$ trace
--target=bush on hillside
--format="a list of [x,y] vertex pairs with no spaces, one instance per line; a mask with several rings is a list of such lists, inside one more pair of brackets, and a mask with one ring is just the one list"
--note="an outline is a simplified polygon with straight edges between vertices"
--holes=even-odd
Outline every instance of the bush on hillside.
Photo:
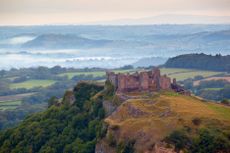
[[182,130],[175,130],[177,131],[173,131],[169,136],[165,138],[165,140],[167,143],[175,145],[175,149],[178,151],[183,149],[185,148],[189,148],[191,145],[191,141],[186,132]]
[[177,151],[181,150],[185,150],[190,153],[218,153],[216,152],[226,153],[230,152],[230,131],[219,130],[212,128],[206,129],[208,128],[202,128],[204,129],[199,129],[197,133],[189,133],[183,130],[177,130],[172,132],[169,136],[164,139],[164,141],[170,144],[174,145]]

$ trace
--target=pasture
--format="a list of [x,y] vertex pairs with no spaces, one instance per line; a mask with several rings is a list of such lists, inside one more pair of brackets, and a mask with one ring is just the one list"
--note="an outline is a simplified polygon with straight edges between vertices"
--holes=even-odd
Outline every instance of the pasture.
[[180,81],[190,78],[194,78],[194,77],[199,75],[204,77],[204,78],[213,76],[221,74],[223,74],[223,72],[206,71],[199,70],[187,69],[183,69],[167,68],[161,68],[160,71],[161,69],[161,74],[165,74],[167,75],[171,78],[175,78],[179,81]]
[[25,81],[20,83],[14,83],[10,84],[10,88],[13,89],[23,88],[30,89],[36,87],[47,87],[55,83],[57,81],[51,80],[27,80],[29,81]]
[[[88,72],[72,72],[62,73],[58,75],[61,76],[66,76],[69,78],[67,79],[71,79],[75,76],[80,75],[92,75],[94,77],[101,77],[106,75],[106,71],[92,71]],[[138,69],[134,69],[122,70],[117,69],[115,70],[110,70],[116,73],[122,73],[131,72],[129,73],[133,72],[138,71]]]
[[223,77],[211,77],[200,80],[194,82],[194,85],[197,86],[199,85],[201,81],[206,81],[219,80],[224,80],[228,82],[230,82],[230,76],[227,76]]
[[95,77],[99,77],[105,75],[105,71],[94,71],[92,72],[71,72],[59,74],[59,76],[66,76],[69,78],[67,79],[71,79],[75,76],[80,75],[93,75]]
[[21,106],[21,101],[19,100],[15,100],[17,101],[0,101],[0,110],[11,110],[17,108],[20,104]]
[[36,93],[34,92],[30,93],[19,94],[4,96],[0,96],[0,101],[15,101],[20,100],[26,97],[28,97]]
[[21,105],[21,101],[22,99],[30,96],[36,93],[26,93],[24,94],[19,94],[4,96],[0,96],[0,110],[10,110],[14,109],[20,105]]
[[224,106],[220,104],[212,103],[207,103],[208,108],[218,113],[219,113],[219,115],[226,119],[230,119],[230,107],[228,106]]
[[[172,68],[160,68],[162,76],[164,74],[172,78],[176,78],[179,82],[180,81],[190,78],[194,78],[194,77],[199,75],[204,77],[206,77],[204,78],[213,76],[224,73],[222,72],[206,71],[190,69],[186,69]],[[89,72],[71,72],[59,74],[59,76],[67,76],[69,80],[75,76],[80,75],[93,75],[94,77],[98,77],[105,76],[106,72],[104,71],[93,71]],[[131,73],[137,71],[144,71],[141,69],[135,69],[121,70],[118,69],[114,70],[110,70],[116,73],[127,73],[127,72]]]

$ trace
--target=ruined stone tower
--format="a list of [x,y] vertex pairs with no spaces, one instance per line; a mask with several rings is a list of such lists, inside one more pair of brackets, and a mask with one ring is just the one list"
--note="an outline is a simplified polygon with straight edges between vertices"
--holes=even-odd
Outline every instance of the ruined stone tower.
[[128,74],[130,73],[124,74],[120,74],[122,73],[116,74],[113,72],[107,72],[107,78],[115,87],[117,92],[123,92],[142,91],[158,91],[161,89],[171,89],[171,79],[165,75],[163,76],[160,75],[160,70],[157,68],[154,69],[150,71],[144,71],[139,73],[137,72],[133,74]]

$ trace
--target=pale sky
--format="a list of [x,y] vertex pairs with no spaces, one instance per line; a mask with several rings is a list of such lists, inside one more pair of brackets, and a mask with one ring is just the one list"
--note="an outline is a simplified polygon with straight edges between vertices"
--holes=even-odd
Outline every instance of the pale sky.
[[165,14],[190,15],[225,16],[230,16],[230,0],[0,0],[0,25],[20,25],[63,24],[82,24],[91,22],[106,21],[121,19],[131,19],[155,16]]

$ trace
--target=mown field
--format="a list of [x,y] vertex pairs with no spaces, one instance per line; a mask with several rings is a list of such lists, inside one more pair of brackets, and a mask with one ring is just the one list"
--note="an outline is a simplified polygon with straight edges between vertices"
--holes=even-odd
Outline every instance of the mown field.
[[105,74],[105,72],[103,71],[97,71],[93,72],[71,72],[59,74],[59,76],[66,76],[69,78],[67,79],[71,79],[75,76],[80,75],[93,75],[95,77],[104,76]]
[[29,81],[25,81],[20,83],[14,83],[10,84],[10,88],[12,89],[23,88],[30,89],[36,87],[46,87],[51,85],[55,83],[57,81],[51,80],[27,80]]
[[222,90],[224,88],[204,88],[203,90],[216,91]]
[[20,105],[21,105],[21,101],[19,100],[15,100],[17,101],[0,101],[0,110],[10,110],[14,109]]
[[[199,75],[205,77],[205,78],[208,77],[214,76],[220,74],[224,73],[223,72],[205,71],[200,70],[186,69],[168,68],[161,68],[161,74],[165,74],[172,78],[176,78],[178,81],[183,80],[190,78],[194,78],[194,77]],[[105,71],[95,71],[93,72],[77,72],[63,73],[58,75],[61,76],[66,76],[70,79],[77,75],[93,75],[95,77],[100,77],[105,75]],[[143,71],[140,69],[130,69],[128,70],[114,70],[115,73],[124,73],[128,72]]]
[[224,80],[228,82],[230,82],[230,76],[227,76],[223,77],[211,77],[200,80],[195,81],[194,84],[195,86],[199,85],[201,81],[207,81],[220,80]]
[[[59,74],[59,76],[66,76],[70,79],[74,77],[74,76],[81,75],[92,75],[94,77],[98,77],[105,76],[106,74],[106,72],[104,71],[94,71],[90,72],[72,72]],[[120,73],[133,72],[138,71],[138,69],[130,69],[126,70],[111,70],[116,73]]]
[[0,96],[0,110],[10,110],[14,109],[20,105],[21,105],[22,99],[30,96],[36,93],[26,93],[24,94],[18,94],[6,96]]
[[199,75],[205,77],[205,78],[208,77],[214,76],[216,75],[223,74],[223,72],[206,71],[198,70],[186,69],[182,69],[166,68],[161,68],[161,73],[164,74],[165,74],[172,78],[176,78],[178,81],[183,80],[190,78],[194,78],[194,77]]

